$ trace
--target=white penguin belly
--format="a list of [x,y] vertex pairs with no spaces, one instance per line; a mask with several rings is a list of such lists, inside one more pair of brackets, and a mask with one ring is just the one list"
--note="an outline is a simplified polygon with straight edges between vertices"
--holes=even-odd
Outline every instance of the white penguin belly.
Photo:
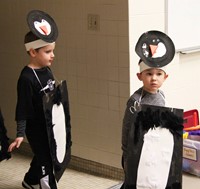
[[165,189],[167,184],[171,163],[172,155],[173,155],[174,141],[173,136],[168,129],[158,127],[156,128],[150,129],[144,136],[144,141],[141,153],[141,155],[138,167],[137,178],[137,189]]
[[54,138],[56,142],[56,152],[57,158],[60,164],[61,163],[62,163],[64,159],[66,151],[66,129],[65,118],[64,109],[62,103],[59,104],[61,105],[54,104],[52,110],[52,122],[54,126],[53,125]]

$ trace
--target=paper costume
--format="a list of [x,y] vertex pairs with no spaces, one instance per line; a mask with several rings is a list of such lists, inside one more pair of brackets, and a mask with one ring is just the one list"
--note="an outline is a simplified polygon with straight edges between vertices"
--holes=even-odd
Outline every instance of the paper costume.
[[42,11],[38,10],[33,10],[29,12],[27,16],[27,21],[29,28],[39,39],[25,44],[25,47],[28,52],[31,48],[35,49],[40,48],[49,44],[55,42],[58,36],[58,31],[57,26],[52,17],[49,16],[49,15]]
[[145,188],[154,189],[182,189],[182,151],[183,143],[182,139],[183,119],[183,110],[156,106],[146,105],[141,105],[138,109],[131,107],[133,113],[132,113],[130,129],[128,137],[127,156],[124,171],[125,169],[125,184],[124,188],[129,189],[141,189]]
[[70,160],[71,150],[71,135],[70,128],[71,130],[70,119],[69,106],[68,97],[68,93],[67,88],[66,81],[62,81],[56,88],[53,92],[47,93],[43,98],[44,111],[46,119],[48,137],[49,139],[49,144],[55,173],[55,177],[57,181],[60,179],[64,171]]
[[175,47],[171,39],[165,34],[159,31],[149,31],[144,33],[140,36],[140,37],[135,47],[135,50],[137,54],[141,59],[144,63],[150,67],[154,67],[156,68],[163,67],[170,63],[172,60],[175,54]]

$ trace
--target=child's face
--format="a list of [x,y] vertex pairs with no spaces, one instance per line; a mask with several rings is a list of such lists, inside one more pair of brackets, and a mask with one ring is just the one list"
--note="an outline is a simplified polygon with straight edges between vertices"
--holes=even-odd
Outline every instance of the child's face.
[[153,69],[148,69],[143,71],[142,73],[138,73],[137,75],[139,80],[143,82],[143,86],[144,90],[145,90],[151,93],[156,93],[157,91],[162,85],[165,80],[168,76],[164,71],[160,69],[152,68]]
[[37,50],[32,50],[32,53],[30,53],[32,58],[32,65],[33,63],[35,67],[40,68],[48,66],[52,66],[51,65],[54,59],[55,55],[54,56],[55,43],[51,43],[53,44],[50,44]]

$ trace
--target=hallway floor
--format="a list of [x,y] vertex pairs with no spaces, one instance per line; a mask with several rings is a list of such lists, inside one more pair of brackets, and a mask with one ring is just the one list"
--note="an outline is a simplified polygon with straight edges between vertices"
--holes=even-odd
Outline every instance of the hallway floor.
[[[11,159],[7,160],[9,161],[4,161],[0,162],[0,189],[22,189],[21,183],[24,176],[24,173],[28,170],[30,161],[31,161],[30,157],[27,157],[20,154],[14,154]],[[58,188],[61,189],[106,189],[111,187],[119,183],[120,181],[103,178],[95,176],[69,169],[67,169],[58,184]]]
[[[121,181],[117,180],[113,180],[105,178],[95,176],[69,169],[67,169],[64,174],[63,176],[58,184],[58,188],[61,189],[119,189],[118,185],[121,185]],[[0,189],[22,189],[21,183],[23,178],[24,174],[28,168],[29,167],[30,157],[27,157],[20,154],[14,154],[10,160],[6,161],[0,162]],[[183,177],[183,189],[196,189],[200,184],[200,178],[193,175],[185,174],[184,172]]]

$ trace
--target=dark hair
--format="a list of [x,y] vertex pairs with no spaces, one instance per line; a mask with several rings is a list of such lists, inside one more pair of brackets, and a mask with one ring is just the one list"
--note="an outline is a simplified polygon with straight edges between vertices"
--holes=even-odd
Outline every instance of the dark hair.
[[[34,34],[32,34],[34,33],[30,31],[25,35],[24,40],[24,44],[34,41],[40,39],[39,37],[38,37]],[[34,49],[37,51],[39,51],[40,48],[36,48],[38,49]],[[28,50],[27,52],[29,54],[30,54]]]
[[30,31],[25,35],[24,40],[24,44],[27,43],[40,39],[39,37],[38,37]]
[[139,64],[144,61],[141,59],[140,59],[138,63]]

